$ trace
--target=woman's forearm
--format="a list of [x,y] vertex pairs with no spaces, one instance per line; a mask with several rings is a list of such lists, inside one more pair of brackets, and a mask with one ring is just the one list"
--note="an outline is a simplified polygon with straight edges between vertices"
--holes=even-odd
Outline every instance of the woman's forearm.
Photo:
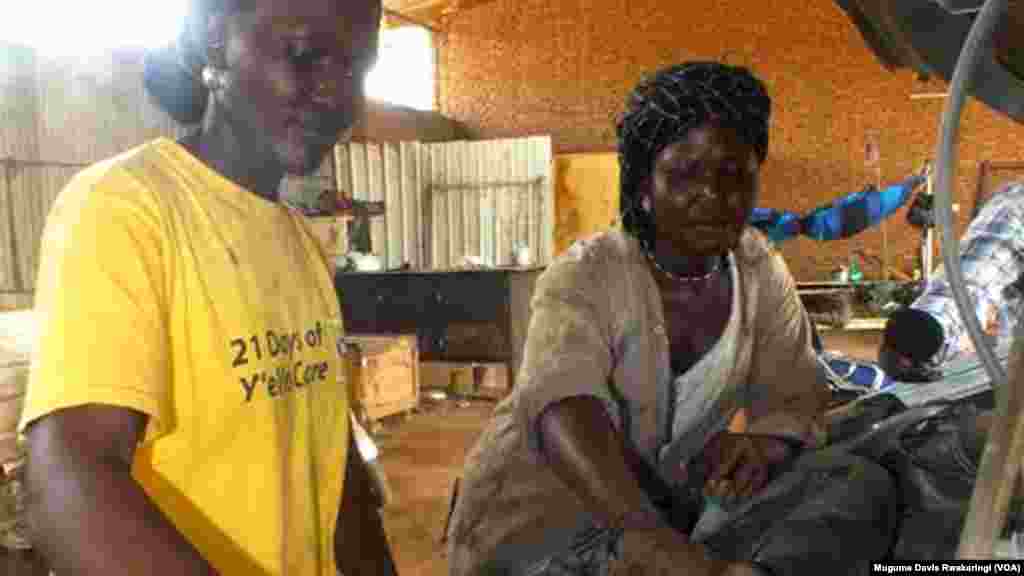
[[600,401],[592,398],[580,397],[565,400],[547,409],[540,419],[542,449],[555,474],[583,500],[588,509],[609,526],[615,526],[631,515],[655,511],[653,506],[630,467],[625,445]]

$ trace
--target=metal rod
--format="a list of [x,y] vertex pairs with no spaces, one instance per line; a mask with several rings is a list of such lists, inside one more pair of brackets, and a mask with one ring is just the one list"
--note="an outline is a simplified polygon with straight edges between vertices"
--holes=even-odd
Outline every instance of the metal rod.
[[1005,525],[1010,501],[1016,491],[1021,468],[1021,459],[1024,454],[1024,419],[1020,419],[1024,411],[1024,387],[1024,325],[1017,325],[1010,352],[1008,380],[995,390],[996,407],[977,474],[968,514],[965,520],[958,552],[958,558],[971,559],[985,559],[994,557],[995,546]]
[[[890,277],[890,268],[889,263],[890,261],[887,219],[883,219],[881,223],[882,249],[882,277],[884,281],[889,281]],[[879,154],[879,160],[876,166],[876,190],[882,190],[882,177],[881,154]]]
[[[934,231],[932,226],[925,226],[924,239],[922,250],[922,277],[925,282],[930,281],[933,273],[934,267],[933,263],[934,255]],[[931,197],[933,186],[932,176],[928,175],[928,193]]]
[[296,181],[303,182],[311,180],[320,180],[329,182],[337,186],[336,181],[334,177],[320,174],[314,174],[300,177],[285,176],[285,181]]
[[985,54],[991,53],[996,25],[1007,15],[1008,0],[988,0],[974,23],[959,55],[957,65],[950,84],[941,127],[936,179],[936,217],[941,227],[944,264],[958,309],[990,379],[996,396],[996,412],[981,459],[968,512],[961,535],[957,558],[991,558],[997,541],[1004,526],[1011,495],[1016,486],[1020,469],[1020,452],[1024,420],[1020,419],[1023,390],[1018,387],[1024,355],[1024,332],[1021,325],[1016,326],[1010,357],[1010,379],[986,341],[970,295],[966,290],[959,259],[959,242],[952,225],[953,182],[955,181],[956,147],[962,111],[968,92],[973,88]]
[[89,164],[45,161],[43,160],[25,160],[8,157],[6,158],[0,159],[5,165],[13,167],[19,167],[23,166],[30,167],[54,167],[77,168],[84,168],[89,166]]
[[6,158],[2,160],[3,166],[5,189],[7,198],[8,210],[8,223],[10,234],[10,243],[9,250],[11,266],[11,275],[14,287],[20,290],[24,288],[23,278],[22,278],[20,261],[18,257],[18,248],[13,187],[13,182],[14,160],[10,158]]
[[478,190],[490,188],[519,188],[537,185],[543,182],[544,177],[537,177],[529,180],[517,181],[503,181],[475,184],[461,184],[429,185],[430,189],[436,191],[469,190]]
[[957,148],[961,115],[968,93],[975,84],[975,68],[992,49],[991,37],[997,23],[1007,10],[1007,0],[988,0],[982,13],[973,24],[959,56],[956,70],[949,85],[949,96],[945,104],[940,127],[936,158],[935,185],[935,212],[936,222],[940,231],[944,270],[955,302],[978,355],[991,379],[994,389],[1006,384],[1006,372],[989,345],[978,318],[972,295],[967,290],[961,267],[959,238],[955,229],[953,217],[953,205],[955,201],[952,183],[956,181],[957,159]]

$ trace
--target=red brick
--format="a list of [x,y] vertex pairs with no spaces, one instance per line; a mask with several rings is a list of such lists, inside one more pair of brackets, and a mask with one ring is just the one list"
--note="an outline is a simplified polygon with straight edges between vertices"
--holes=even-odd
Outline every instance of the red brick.
[[[449,30],[439,50],[441,112],[464,125],[474,136],[490,138],[547,133],[553,135],[556,152],[604,151],[614,148],[613,124],[628,91],[643,72],[691,58],[713,58],[750,66],[767,82],[775,101],[770,157],[763,171],[761,206],[805,210],[875,182],[877,175],[863,167],[865,132],[880,130],[883,185],[906,178],[933,154],[943,100],[910,100],[911,93],[944,91],[941,81],[922,83],[909,70],[890,74],[877,62],[843,12],[833,2],[792,0],[691,0],[683,3],[654,0],[496,0],[448,19]],[[957,194],[964,215],[970,214],[981,160],[1018,160],[1024,132],[1013,123],[975,103],[963,115]],[[869,254],[881,255],[881,233],[877,228],[847,242],[822,243],[803,240],[788,242],[782,249],[796,277],[819,280],[848,259],[850,250],[861,247]],[[888,224],[890,263],[909,272],[920,234],[906,225],[902,210]],[[867,277],[880,277],[880,268],[871,264],[864,266]]]

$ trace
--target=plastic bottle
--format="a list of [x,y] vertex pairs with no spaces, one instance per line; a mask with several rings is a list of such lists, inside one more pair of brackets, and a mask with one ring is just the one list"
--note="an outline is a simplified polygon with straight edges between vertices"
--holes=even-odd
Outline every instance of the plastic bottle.
[[863,278],[863,274],[860,267],[858,259],[856,256],[852,256],[850,261],[849,274],[849,281],[852,283],[859,283]]

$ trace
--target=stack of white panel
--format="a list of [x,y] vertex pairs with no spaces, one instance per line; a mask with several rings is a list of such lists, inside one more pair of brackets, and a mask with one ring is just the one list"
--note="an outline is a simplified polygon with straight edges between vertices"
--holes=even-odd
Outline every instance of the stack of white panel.
[[20,473],[23,456],[17,437],[17,425],[22,411],[35,332],[34,313],[30,310],[0,313],[0,546],[17,549],[30,548],[24,514],[24,493],[20,480]]
[[33,310],[0,312],[0,465],[6,465],[18,459],[16,427],[22,410],[27,383],[31,349],[34,344],[35,327]]

